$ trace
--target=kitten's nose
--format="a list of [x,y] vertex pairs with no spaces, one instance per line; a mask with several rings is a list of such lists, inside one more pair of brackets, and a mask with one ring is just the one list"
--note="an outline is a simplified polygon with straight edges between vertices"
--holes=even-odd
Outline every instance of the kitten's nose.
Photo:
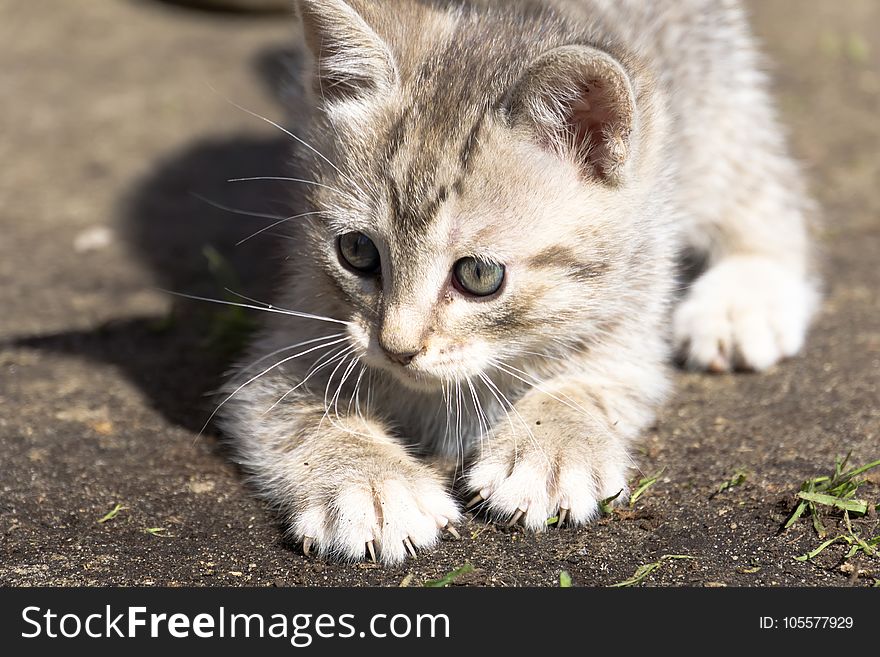
[[419,351],[403,352],[397,352],[384,348],[385,353],[389,359],[401,365],[406,366],[410,364]]

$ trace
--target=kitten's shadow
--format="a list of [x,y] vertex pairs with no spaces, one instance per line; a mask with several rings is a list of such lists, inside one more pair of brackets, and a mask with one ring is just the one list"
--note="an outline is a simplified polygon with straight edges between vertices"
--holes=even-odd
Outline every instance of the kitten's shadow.
[[[262,182],[227,183],[230,178],[265,175],[285,175],[290,152],[289,140],[281,134],[276,138],[235,137],[194,142],[159,160],[149,174],[121,196],[114,230],[123,240],[128,252],[146,266],[155,287],[173,292],[232,300],[226,288],[260,300],[269,299],[281,256],[275,228],[236,244],[278,220],[268,216],[288,216],[295,190],[282,183]],[[10,340],[15,346],[78,355],[117,366],[146,393],[153,406],[172,422],[198,432],[218,402],[213,394],[258,317],[219,305],[174,297],[172,313],[168,317],[146,316],[109,323],[94,330],[23,336]],[[271,88],[276,90],[290,63],[291,52],[272,49],[260,55],[255,68]],[[115,291],[109,289],[107,303],[113,305]],[[251,216],[230,211],[234,209],[267,217]]]
[[[288,148],[284,140],[235,139],[194,144],[166,159],[122,201],[118,231],[132,255],[146,265],[157,289],[218,299],[230,299],[226,287],[256,299],[267,299],[279,257],[276,240],[264,233],[236,246],[237,242],[271,224],[274,220],[235,214],[216,205],[269,215],[284,213],[283,190],[255,184],[225,182],[231,177],[283,171],[283,160]],[[14,341],[17,346],[74,354],[114,364],[146,392],[154,407],[175,423],[198,432],[216,401],[210,398],[252,327],[249,313],[214,304],[173,297],[173,310],[169,316],[148,316],[111,322],[94,330],[20,337]],[[107,303],[112,305],[114,291],[110,287]]]

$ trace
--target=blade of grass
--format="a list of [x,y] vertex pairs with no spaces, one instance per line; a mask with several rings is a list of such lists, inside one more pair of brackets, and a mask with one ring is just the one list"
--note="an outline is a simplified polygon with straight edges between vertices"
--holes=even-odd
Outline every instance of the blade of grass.
[[815,549],[807,553],[807,554],[794,557],[795,560],[800,561],[806,561],[815,557],[831,545],[839,541],[844,541],[851,544],[851,540],[848,536],[839,535],[825,541]]
[[623,493],[623,489],[621,489],[614,495],[599,501],[600,513],[604,515],[609,515],[613,513],[613,507],[612,503],[619,498],[619,496]]
[[570,574],[566,571],[561,571],[559,577],[559,587],[564,588],[572,587],[572,580]]
[[876,467],[880,467],[880,459],[860,467],[845,475],[850,479]]
[[127,510],[127,508],[120,504],[116,504],[114,508],[97,521],[100,525],[113,519],[117,516],[119,512],[123,510]]
[[661,470],[651,477],[641,479],[639,482],[637,487],[630,497],[629,506],[632,507],[635,503],[644,493],[647,489],[654,485],[665,470],[665,465]]
[[740,485],[746,481],[747,477],[747,473],[743,470],[736,470],[732,477],[719,485],[716,492],[720,493]]
[[808,506],[806,502],[800,502],[792,514],[784,525],[783,530],[787,529],[797,521],[802,515]]
[[820,493],[799,492],[797,496],[801,499],[818,504],[834,507],[846,511],[862,514],[868,513],[868,504],[860,500],[845,500],[831,495]]
[[424,582],[423,587],[445,587],[453,582],[462,575],[472,572],[474,569],[470,563],[466,563],[466,564],[436,580],[431,580]]
[[627,587],[634,586],[640,583],[649,575],[659,568],[665,560],[673,560],[692,559],[696,558],[688,555],[662,555],[658,561],[643,565],[638,567],[633,576],[623,581],[608,586],[613,588],[620,587]]

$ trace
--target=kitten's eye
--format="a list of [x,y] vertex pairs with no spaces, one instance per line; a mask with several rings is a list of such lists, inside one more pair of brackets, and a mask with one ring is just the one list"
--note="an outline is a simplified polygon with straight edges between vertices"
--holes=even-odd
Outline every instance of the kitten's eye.
[[381,262],[379,252],[372,240],[364,234],[359,232],[350,232],[339,237],[338,244],[339,251],[344,263],[359,273],[368,274],[376,274],[380,269]]
[[455,264],[453,269],[454,281],[459,289],[472,295],[481,297],[491,295],[498,291],[504,281],[505,271],[504,266],[470,257],[459,259]]

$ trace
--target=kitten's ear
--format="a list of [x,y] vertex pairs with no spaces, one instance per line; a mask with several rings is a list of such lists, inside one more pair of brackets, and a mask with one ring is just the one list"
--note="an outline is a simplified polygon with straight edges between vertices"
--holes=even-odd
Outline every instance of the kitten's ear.
[[396,68],[388,46],[349,3],[342,0],[298,0],[297,7],[303,27],[306,42],[313,55],[317,69],[316,86],[325,100],[330,101],[366,97],[391,88],[396,78]]
[[505,109],[514,128],[525,130],[542,145],[564,156],[576,158],[587,177],[600,180],[608,184],[616,184],[621,181],[633,149],[632,139],[636,118],[636,101],[630,78],[620,63],[605,52],[586,46],[564,46],[544,54],[532,63],[506,98]]

